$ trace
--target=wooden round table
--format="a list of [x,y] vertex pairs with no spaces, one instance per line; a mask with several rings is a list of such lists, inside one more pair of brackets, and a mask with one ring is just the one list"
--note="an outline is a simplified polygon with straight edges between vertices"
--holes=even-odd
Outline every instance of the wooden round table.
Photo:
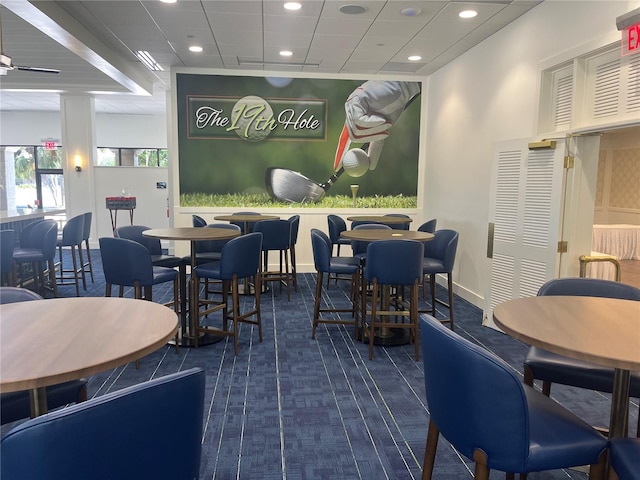
[[341,237],[347,238],[351,240],[362,241],[367,241],[390,240],[394,239],[401,240],[406,240],[429,241],[434,238],[434,234],[426,232],[409,230],[397,230],[382,228],[375,229],[362,229],[348,230],[341,232]]
[[[177,240],[190,241],[190,255],[192,269],[196,264],[196,241],[231,239],[240,236],[240,231],[224,228],[182,227],[173,227],[175,228],[151,229],[143,231],[143,236],[154,238],[169,240]],[[187,309],[185,288],[181,292],[181,307],[182,315],[181,330],[177,340],[180,346],[191,347],[195,345],[191,331],[196,329],[190,325],[190,321],[198,321],[197,315],[189,315],[189,321],[187,318],[187,310],[196,309],[197,312],[198,304],[198,285],[191,285],[189,292],[189,304]],[[198,340],[198,345],[206,345],[220,341],[223,337],[203,333]],[[186,278],[182,278],[181,285],[186,286]],[[189,281],[193,281],[192,275]]]
[[387,215],[357,215],[347,217],[347,221],[358,222],[366,222],[379,223],[387,225],[394,225],[410,223],[413,221],[411,218],[406,217],[402,217]]
[[557,354],[613,368],[615,369],[609,432],[611,438],[625,435],[628,416],[630,371],[640,371],[640,302],[636,301],[584,296],[538,296],[518,299],[505,302],[496,306],[493,315],[496,324],[514,338]]
[[75,297],[19,302],[0,306],[0,393],[30,389],[32,413],[37,416],[47,412],[45,387],[95,374],[141,358],[159,348],[175,336],[178,329],[178,316],[169,308],[160,304],[147,301],[112,297]]
[[228,214],[226,215],[220,215],[214,216],[214,220],[233,222],[243,222],[243,233],[248,233],[248,224],[252,222],[256,222],[264,220],[279,220],[281,217],[273,215],[253,214]]

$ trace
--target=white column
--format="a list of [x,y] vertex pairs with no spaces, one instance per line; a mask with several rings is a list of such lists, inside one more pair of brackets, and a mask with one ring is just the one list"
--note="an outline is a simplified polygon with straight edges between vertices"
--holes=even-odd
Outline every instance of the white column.
[[[94,212],[95,219],[94,179],[93,168],[95,157],[97,153],[94,98],[88,95],[61,94],[60,99],[61,129],[62,135],[61,142],[63,150],[63,163],[65,187],[65,201],[68,218],[90,211]],[[76,172],[76,155],[80,158],[81,172]]]

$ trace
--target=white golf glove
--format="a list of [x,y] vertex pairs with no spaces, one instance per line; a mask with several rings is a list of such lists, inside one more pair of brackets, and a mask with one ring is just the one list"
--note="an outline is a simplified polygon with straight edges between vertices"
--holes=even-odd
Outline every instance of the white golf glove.
[[369,158],[369,169],[374,171],[378,162],[384,141],[389,134],[388,131],[394,123],[400,116],[411,99],[421,92],[420,83],[416,82],[390,81],[373,80],[366,82],[354,90],[345,103],[346,121],[338,146],[334,163],[335,170],[340,168],[344,154],[348,149],[351,141],[362,143],[370,142],[367,151]]

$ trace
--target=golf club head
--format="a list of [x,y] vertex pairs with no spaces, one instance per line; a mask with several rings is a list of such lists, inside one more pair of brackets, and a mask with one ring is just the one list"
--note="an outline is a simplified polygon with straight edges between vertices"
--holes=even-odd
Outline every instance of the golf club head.
[[307,203],[320,201],[326,192],[325,188],[321,185],[298,172],[287,169],[274,167],[269,167],[265,173],[265,181],[268,192],[272,197],[285,202],[294,203]]

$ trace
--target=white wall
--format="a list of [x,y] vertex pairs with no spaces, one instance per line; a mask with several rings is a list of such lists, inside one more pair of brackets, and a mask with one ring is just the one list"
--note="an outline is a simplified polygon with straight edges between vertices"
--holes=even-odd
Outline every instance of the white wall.
[[427,108],[425,200],[425,215],[438,217],[438,228],[453,228],[460,232],[454,279],[457,293],[480,306],[486,290],[488,279],[488,262],[486,258],[490,189],[491,154],[494,143],[501,140],[535,137],[536,129],[541,65],[562,58],[566,60],[620,40],[620,35],[616,28],[616,17],[638,7],[639,1],[567,1],[547,0],[448,65],[429,77]]

